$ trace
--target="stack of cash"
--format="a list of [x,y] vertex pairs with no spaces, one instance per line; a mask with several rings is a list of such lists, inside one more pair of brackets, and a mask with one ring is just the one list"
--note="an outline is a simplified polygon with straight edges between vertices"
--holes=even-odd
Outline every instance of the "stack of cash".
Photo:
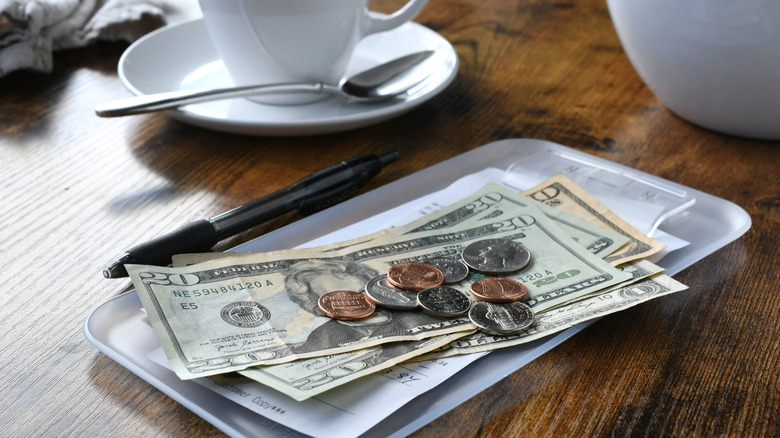
[[[127,265],[129,274],[174,372],[181,378],[243,376],[273,388],[301,401],[353,380],[403,362],[488,351],[525,343],[563,330],[574,325],[634,306],[650,299],[687,289],[645,258],[662,250],[663,245],[638,232],[565,177],[559,175],[521,194],[493,183],[455,203],[402,226],[327,246],[260,253],[213,253],[176,256],[173,267]],[[521,268],[492,273],[471,268],[446,286],[467,296],[475,315],[444,316],[419,309],[419,304],[398,307],[377,305],[371,316],[348,320],[332,319],[317,306],[321,296],[336,291],[365,292],[371,284],[387,286],[388,269],[403,263],[431,263],[464,260],[464,249],[497,241],[514,241],[529,254]],[[520,301],[531,320],[520,330],[501,330],[501,313],[512,303],[484,304],[485,296],[472,287],[481,280],[498,276],[524,285]],[[481,262],[493,266],[512,264],[493,251],[468,251],[472,268]],[[488,330],[475,317],[500,326]]]

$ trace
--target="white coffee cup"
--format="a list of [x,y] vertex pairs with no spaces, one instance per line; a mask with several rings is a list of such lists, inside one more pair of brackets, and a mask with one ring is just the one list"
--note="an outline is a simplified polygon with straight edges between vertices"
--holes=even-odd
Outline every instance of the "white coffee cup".
[[655,95],[673,112],[696,125],[716,131],[741,136],[768,139],[780,139],[780,0],[606,0],[617,33],[625,51],[636,71]]
[[[428,0],[411,0],[399,10],[388,16],[369,13],[367,0],[199,0],[205,23],[211,40],[228,73],[236,85],[246,85],[295,82],[321,82],[336,84],[345,73],[350,59],[358,43],[366,36],[395,28],[414,18],[425,5]],[[320,99],[322,95],[291,94],[253,98],[259,102],[291,104],[305,103]]]

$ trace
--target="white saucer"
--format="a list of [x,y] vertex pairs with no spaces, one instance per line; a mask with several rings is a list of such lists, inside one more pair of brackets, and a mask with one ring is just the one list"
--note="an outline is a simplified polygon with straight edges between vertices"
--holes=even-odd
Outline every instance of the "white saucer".
[[[354,129],[381,122],[411,110],[444,90],[454,79],[458,66],[457,54],[451,44],[439,34],[419,24],[409,22],[393,30],[366,37],[359,45],[348,68],[347,76],[403,55],[422,50],[435,50],[445,61],[440,71],[431,77],[413,94],[378,103],[348,103],[345,99],[335,96],[307,105],[264,105],[241,98],[190,105],[166,112],[173,118],[202,127],[233,133],[272,136],[297,136],[329,133]],[[119,77],[132,93],[139,95],[186,89],[227,87],[233,84],[210,41],[202,18],[158,29],[135,42],[122,55],[118,68]]]

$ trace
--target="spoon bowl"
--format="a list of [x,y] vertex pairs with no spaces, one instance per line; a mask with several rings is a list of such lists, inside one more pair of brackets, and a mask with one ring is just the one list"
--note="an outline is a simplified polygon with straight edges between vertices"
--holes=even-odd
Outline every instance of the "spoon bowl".
[[288,93],[326,93],[340,95],[353,102],[375,102],[394,98],[412,91],[435,73],[440,66],[436,61],[435,51],[427,50],[397,58],[342,80],[337,84],[327,84],[319,82],[271,84],[252,86],[234,87],[205,90],[189,90],[143,95],[108,102],[98,105],[94,110],[99,117],[114,117],[140,114],[176,108],[181,106],[210,101],[242,97]]

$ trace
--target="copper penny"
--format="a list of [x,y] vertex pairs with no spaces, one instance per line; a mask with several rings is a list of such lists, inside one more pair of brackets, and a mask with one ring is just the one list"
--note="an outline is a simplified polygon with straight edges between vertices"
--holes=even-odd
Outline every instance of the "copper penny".
[[428,264],[417,262],[405,262],[391,266],[388,271],[387,280],[392,285],[402,289],[414,291],[420,291],[424,289],[441,285],[444,280],[444,274],[437,268]]
[[366,318],[370,316],[374,313],[376,308],[374,304],[368,300],[364,294],[359,292],[342,290],[325,293],[318,299],[318,306],[323,313],[332,318],[342,320],[357,320]]
[[527,295],[528,289],[522,282],[510,278],[500,277],[487,277],[472,283],[470,290],[473,295],[481,300],[493,302],[508,302],[520,300]]

